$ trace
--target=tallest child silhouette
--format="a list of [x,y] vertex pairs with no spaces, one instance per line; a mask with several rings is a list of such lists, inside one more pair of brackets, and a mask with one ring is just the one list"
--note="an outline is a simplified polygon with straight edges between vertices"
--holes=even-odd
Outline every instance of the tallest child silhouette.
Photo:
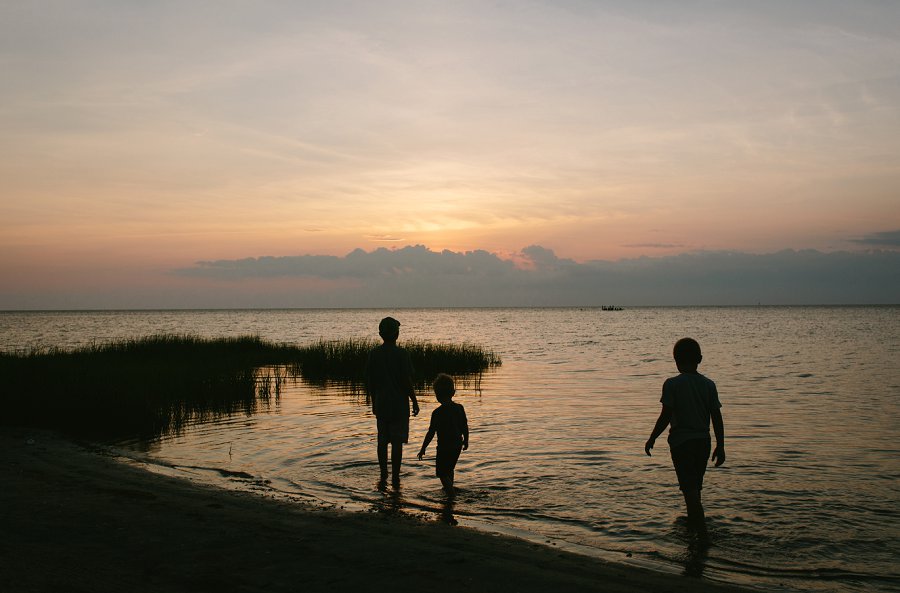
[[412,405],[412,416],[418,415],[419,407],[412,381],[413,369],[408,353],[397,345],[399,334],[400,322],[391,317],[386,317],[379,323],[379,333],[384,343],[372,350],[369,355],[366,368],[366,389],[372,403],[373,412],[377,420],[377,452],[380,469],[380,479],[382,484],[386,481],[388,473],[388,445],[391,445],[391,459],[392,481],[395,486],[399,485],[402,459],[403,444],[408,442],[410,413],[410,401]]

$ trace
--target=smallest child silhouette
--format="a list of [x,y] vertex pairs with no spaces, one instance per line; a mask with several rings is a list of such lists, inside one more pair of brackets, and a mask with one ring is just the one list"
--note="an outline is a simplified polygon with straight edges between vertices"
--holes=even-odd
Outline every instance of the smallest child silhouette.
[[445,491],[449,494],[454,494],[454,478],[455,468],[461,451],[468,449],[469,431],[466,414],[463,405],[451,401],[455,393],[455,387],[452,377],[442,373],[437,376],[433,384],[433,388],[437,399],[441,405],[433,411],[428,431],[424,439],[418,458],[422,459],[428,446],[436,433],[438,438],[436,461],[436,474],[439,478]]

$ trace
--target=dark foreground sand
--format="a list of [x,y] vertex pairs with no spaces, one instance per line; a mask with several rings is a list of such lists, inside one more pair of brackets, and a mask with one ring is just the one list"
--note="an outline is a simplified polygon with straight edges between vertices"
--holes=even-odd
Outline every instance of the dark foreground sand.
[[32,592],[184,592],[383,591],[561,592],[566,591],[644,592],[649,591],[737,591],[701,580],[654,573],[612,564],[513,539],[479,533],[469,529],[384,515],[315,510],[296,503],[279,502],[253,494],[216,490],[146,472],[79,447],[47,433],[0,428],[0,591],[7,593]]

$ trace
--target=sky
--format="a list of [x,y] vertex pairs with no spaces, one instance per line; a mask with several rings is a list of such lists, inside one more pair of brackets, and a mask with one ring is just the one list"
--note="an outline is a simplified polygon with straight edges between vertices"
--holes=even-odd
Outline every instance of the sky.
[[0,10],[0,309],[471,306],[860,303],[900,303],[900,3],[893,1],[562,0],[548,1],[266,1],[10,0]]

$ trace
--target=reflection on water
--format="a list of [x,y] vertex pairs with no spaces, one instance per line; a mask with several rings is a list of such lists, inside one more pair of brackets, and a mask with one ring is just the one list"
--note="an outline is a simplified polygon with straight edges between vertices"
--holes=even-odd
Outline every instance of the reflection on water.
[[[337,385],[318,387],[287,378],[276,403],[252,416],[236,415],[188,427],[181,436],[157,440],[146,447],[147,455],[195,478],[363,511],[411,514],[442,522],[449,515],[462,524],[520,534],[627,562],[648,563],[705,578],[747,582],[771,589],[886,591],[900,589],[896,560],[900,555],[900,469],[896,433],[900,395],[900,308],[761,308],[636,309],[610,313],[592,309],[220,312],[121,314],[118,327],[139,333],[154,323],[184,324],[183,331],[207,335],[258,333],[269,340],[297,341],[368,336],[386,312],[402,320],[405,338],[452,342],[462,336],[500,353],[505,364],[485,375],[479,386],[460,384],[457,398],[469,414],[471,445],[457,464],[458,496],[448,500],[433,472],[433,453],[420,462],[407,451],[400,490],[378,490],[374,419],[359,392]],[[662,380],[676,372],[668,354],[675,340],[687,334],[698,339],[705,350],[701,370],[717,382],[723,406],[729,457],[724,467],[708,470],[704,490],[710,541],[700,542],[683,525],[683,504],[667,454],[644,457],[643,445],[656,417]],[[411,422],[410,449],[420,443],[436,401],[421,393],[422,414]],[[112,326],[81,319],[81,327]],[[240,472],[239,477],[224,477],[221,472]]]
[[709,534],[703,535],[699,534],[693,529],[689,525],[686,517],[679,517],[675,522],[671,535],[673,540],[678,542],[683,550],[682,554],[676,557],[676,561],[684,567],[682,572],[685,576],[702,577],[705,570],[708,553],[713,541]]

